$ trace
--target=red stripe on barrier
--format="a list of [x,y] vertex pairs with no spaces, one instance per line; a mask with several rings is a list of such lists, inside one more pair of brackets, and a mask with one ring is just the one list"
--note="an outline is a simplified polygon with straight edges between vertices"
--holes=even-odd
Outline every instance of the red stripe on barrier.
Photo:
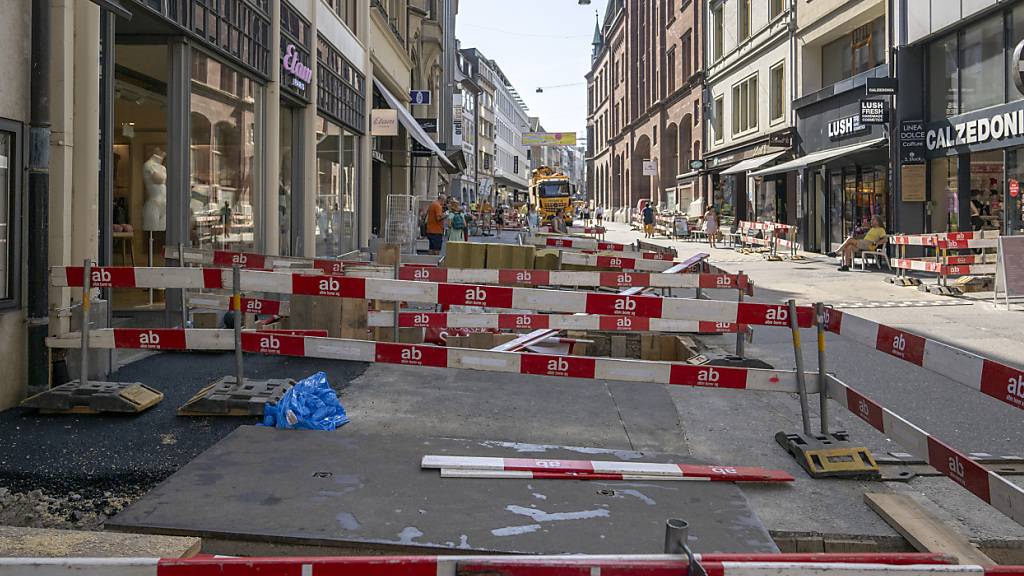
[[988,471],[976,462],[949,446],[930,436],[926,439],[928,443],[928,458],[929,464],[986,502],[991,503],[988,475]]
[[178,329],[114,329],[114,341],[117,348],[161,350],[183,350],[187,349],[185,331]]
[[634,317],[624,316],[620,317],[608,316],[601,316],[599,319],[599,329],[607,331],[650,331],[650,319],[645,317]]
[[437,557],[399,557],[379,556],[370,557],[329,558],[325,557],[251,558],[173,559],[159,560],[156,576],[252,576],[256,574],[279,576],[306,576],[303,566],[314,566],[312,573],[317,576],[342,576],[347,575],[370,576],[437,576]]
[[620,251],[620,252],[625,250],[625,244],[606,242],[597,242],[597,249],[600,251]]
[[880,406],[872,400],[860,394],[851,388],[847,388],[847,405],[849,410],[876,429],[882,432],[885,432],[883,412]]
[[[136,283],[134,268],[118,267],[91,267],[90,278],[90,284],[92,288],[115,287],[121,288],[128,287],[134,287]],[[84,278],[84,267],[66,267],[66,274],[67,283],[69,287],[82,287]]]
[[404,266],[399,269],[399,279],[404,280],[420,281],[439,282],[448,282],[448,269],[442,268],[416,265],[418,266]]
[[705,321],[700,321],[698,324],[698,333],[735,333],[739,330],[745,330],[746,326],[739,326],[734,323],[713,322]]
[[424,328],[428,327],[447,328],[447,314],[441,313],[415,312],[417,313],[400,313],[399,318],[399,326],[408,328],[411,327]]
[[838,334],[841,334],[843,312],[834,308],[826,307],[824,310],[824,316],[825,330]]
[[305,356],[305,341],[303,336],[295,336],[275,333],[257,332],[242,332],[241,337],[242,350],[246,352],[270,355],[295,356],[300,357]]
[[378,342],[375,347],[375,357],[377,362],[408,365],[438,367],[444,368],[448,366],[448,353],[445,348],[407,344],[389,343]]
[[636,263],[636,260],[631,258],[624,258],[616,256],[597,256],[596,260],[598,268],[618,268],[627,269],[635,267]]
[[1017,408],[1024,408],[1024,371],[1013,368],[991,360],[985,359],[983,365],[980,387],[982,392]]
[[241,297],[241,304],[244,312],[254,314],[275,315],[280,314],[281,308],[281,301],[264,299]]
[[513,288],[508,288],[471,285],[438,283],[437,298],[438,304],[447,305],[468,305],[501,308],[512,308],[513,296]]
[[225,251],[214,251],[213,256],[213,264],[219,266],[231,267],[237,264],[242,268],[251,269],[265,269],[266,258],[263,254]]
[[[741,303],[738,307],[737,321],[741,324],[749,324],[771,326],[790,326],[788,305],[774,305],[750,303]],[[798,326],[802,328],[813,326],[814,318],[814,308],[806,307],[797,307],[797,316]]]
[[640,316],[650,318],[661,318],[663,301],[660,297],[648,296],[628,296],[588,293],[586,297],[586,304],[585,311],[590,314],[620,316]]
[[312,267],[320,270],[329,275],[335,275],[343,273],[346,263],[339,260],[332,260],[314,259]]
[[630,287],[649,287],[651,279],[651,274],[647,273],[621,272],[600,272],[600,286],[625,288]]
[[218,269],[202,269],[203,277],[203,285],[204,289],[224,289],[222,271]]
[[520,373],[524,374],[558,376],[594,379],[596,370],[596,362],[594,358],[529,354],[523,354],[520,358]]
[[498,270],[498,278],[500,284],[516,284],[537,286],[538,285],[546,285],[550,283],[550,272],[541,270],[525,270],[512,269],[508,270]]
[[738,286],[738,281],[736,275],[722,274],[703,274],[699,276],[699,284],[701,288],[710,289],[734,289],[740,287],[746,288],[744,281],[742,286]]
[[550,325],[550,320],[548,316],[537,314],[499,314],[498,319],[498,327],[502,329],[520,329],[525,330],[548,329]]
[[258,329],[256,333],[265,334],[275,334],[292,336],[315,337],[320,337],[325,338],[329,337],[329,332],[326,330],[308,329]]
[[591,461],[573,460],[530,459],[520,458],[504,458],[504,463],[503,468],[507,471],[537,471],[556,470],[561,473],[594,473],[595,470]]
[[365,297],[365,279],[333,276],[314,276],[298,274],[292,274],[292,293],[298,295],[329,296],[361,299]]
[[884,325],[878,325],[876,340],[876,349],[880,351],[922,367],[924,359],[925,338]]
[[747,369],[709,366],[694,366],[678,364],[673,364],[670,371],[669,383],[675,385],[735,389],[745,389],[747,385]]
[[655,252],[646,252],[642,254],[642,258],[646,260],[670,261],[674,259],[675,255],[671,253]]

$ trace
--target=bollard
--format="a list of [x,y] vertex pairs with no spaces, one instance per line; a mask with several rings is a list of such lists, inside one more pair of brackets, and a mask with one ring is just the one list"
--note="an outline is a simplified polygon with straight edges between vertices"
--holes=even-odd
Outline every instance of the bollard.
[[801,344],[800,329],[798,324],[796,304],[795,300],[791,299],[788,302],[789,315],[795,358],[797,379],[801,410],[801,415],[804,434],[809,437],[813,435],[811,428],[808,397]]
[[679,519],[667,519],[666,524],[664,550],[664,554],[680,555],[686,553],[686,545],[688,538],[689,525],[685,520]]
[[[736,324],[736,336],[735,355],[742,359],[745,354],[745,336],[744,331],[740,329],[739,323]],[[741,306],[744,301],[744,287],[739,285],[744,274],[742,270],[740,270],[737,275],[738,293],[738,301]]]
[[89,320],[91,305],[90,293],[91,289],[91,259],[85,258],[83,268],[83,280],[81,314],[81,347],[80,376],[79,383],[83,385],[89,383],[89,345],[90,325]]
[[241,386],[244,382],[243,359],[243,355],[241,339],[243,320],[241,302],[240,279],[240,268],[238,264],[234,264],[232,269],[233,273],[233,287],[232,308],[234,312],[234,330],[236,369],[236,383]]
[[827,387],[826,364],[826,314],[824,304],[819,302],[815,304],[817,320],[818,360],[819,407],[820,424],[821,434],[825,436],[829,435],[829,412]]

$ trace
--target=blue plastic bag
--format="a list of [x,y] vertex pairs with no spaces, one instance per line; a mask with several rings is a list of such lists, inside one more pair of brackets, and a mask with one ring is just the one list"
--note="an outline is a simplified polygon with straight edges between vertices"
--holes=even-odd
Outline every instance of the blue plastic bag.
[[330,386],[325,372],[319,372],[300,381],[285,393],[278,403],[265,405],[263,425],[283,429],[334,430],[349,422],[347,415],[335,392]]

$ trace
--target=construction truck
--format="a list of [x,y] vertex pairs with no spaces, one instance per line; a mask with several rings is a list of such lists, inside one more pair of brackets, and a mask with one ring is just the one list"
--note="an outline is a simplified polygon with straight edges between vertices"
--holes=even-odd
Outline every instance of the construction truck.
[[542,222],[546,222],[551,217],[555,215],[559,209],[563,209],[563,215],[568,226],[573,220],[573,201],[576,187],[567,176],[546,166],[541,166],[533,171],[530,182],[530,202],[536,207]]

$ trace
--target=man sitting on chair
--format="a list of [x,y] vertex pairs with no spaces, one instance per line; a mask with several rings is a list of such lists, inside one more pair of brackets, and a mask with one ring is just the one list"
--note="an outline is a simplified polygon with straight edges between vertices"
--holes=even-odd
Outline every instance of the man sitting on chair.
[[834,252],[829,253],[829,256],[834,257],[839,254],[842,259],[839,271],[848,271],[853,262],[856,252],[861,251],[868,251],[875,250],[878,245],[885,239],[887,234],[883,224],[881,216],[875,214],[871,219],[871,227],[862,238],[850,237]]

